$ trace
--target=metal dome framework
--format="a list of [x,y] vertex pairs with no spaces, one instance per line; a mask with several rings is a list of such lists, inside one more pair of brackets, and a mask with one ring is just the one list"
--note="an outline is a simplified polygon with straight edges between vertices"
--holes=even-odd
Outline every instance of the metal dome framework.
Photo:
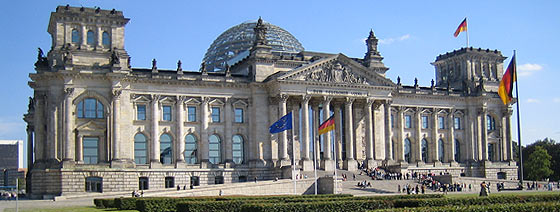
[[[256,25],[256,21],[248,21],[230,28],[216,38],[207,51],[203,60],[208,71],[220,71],[224,69],[227,61],[233,58],[241,53],[250,49],[253,45],[255,38],[254,29]],[[273,52],[278,52],[295,53],[303,51],[304,49],[300,42],[291,34],[287,31],[279,27],[266,22],[263,23],[266,28],[266,35],[267,45],[271,46]]]

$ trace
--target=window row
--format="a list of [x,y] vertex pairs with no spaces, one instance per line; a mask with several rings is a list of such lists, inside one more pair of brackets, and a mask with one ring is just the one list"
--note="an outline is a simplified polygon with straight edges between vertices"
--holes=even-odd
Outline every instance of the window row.
[[[221,119],[221,107],[211,107],[211,119],[210,119],[212,123],[218,123],[222,122]],[[197,122],[197,106],[187,106],[187,122]],[[161,117],[163,121],[172,121],[173,114],[172,110],[172,106],[164,105],[162,108],[162,117]],[[136,105],[136,120],[146,120],[147,114],[146,105]],[[244,123],[244,108],[234,108],[234,123]]]
[[[136,164],[148,164],[148,146],[146,136],[140,133],[137,133],[134,138],[134,159]],[[167,134],[160,135],[160,162],[163,164],[173,164],[173,144],[171,136]],[[198,163],[197,151],[198,149],[198,142],[195,136],[190,134],[184,138],[185,145],[185,149],[183,153],[184,154],[185,162],[189,164],[194,164]],[[213,164],[218,164],[222,162],[222,151],[221,139],[216,135],[211,135],[208,140],[208,149],[209,161]],[[234,135],[232,138],[232,154],[234,163],[239,164],[244,163],[244,141],[242,136],[238,135]]]
[[[97,41],[96,33],[92,30],[88,30],[86,34],[86,43],[89,45],[95,45]],[[80,31],[76,29],[72,29],[71,36],[72,43],[76,44],[80,44],[82,42],[81,35]],[[102,39],[101,43],[104,47],[109,48],[111,44],[111,39],[110,35],[107,31],[103,31],[101,37],[102,35]]]
[[[411,143],[410,139],[406,138],[404,141],[404,158],[406,162],[411,163]],[[445,149],[445,145],[443,140],[439,139],[437,143],[437,154],[438,158],[437,159],[442,162],[444,161]],[[422,139],[421,142],[421,153],[422,161],[426,163],[428,162],[428,142],[426,139]],[[455,139],[455,150],[453,158],[455,161],[460,162],[460,152],[461,148],[460,147],[460,143],[458,139]]]
[[[412,117],[411,115],[404,115],[404,128],[408,129],[413,128],[413,124]],[[429,117],[427,116],[421,116],[421,127],[422,129],[426,129],[430,128],[429,121]],[[461,117],[454,117],[453,120],[453,128],[457,130],[463,129],[462,128]],[[438,129],[446,129],[446,118],[442,116],[438,116]],[[395,126],[395,121],[394,116],[395,115],[391,114],[391,127],[394,128]]]

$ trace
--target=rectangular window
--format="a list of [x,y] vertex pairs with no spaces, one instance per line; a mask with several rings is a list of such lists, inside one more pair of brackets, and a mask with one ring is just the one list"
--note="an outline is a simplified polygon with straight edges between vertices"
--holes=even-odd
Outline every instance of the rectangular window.
[[83,145],[83,160],[85,164],[97,164],[98,162],[98,146],[99,138],[95,137],[84,137],[82,141],[83,142],[82,147]]
[[461,129],[461,121],[460,117],[454,117],[454,129],[458,129],[457,130]]
[[405,115],[405,128],[412,128],[411,116],[409,115]]
[[137,120],[146,120],[146,106],[144,105],[137,105]]
[[243,120],[243,109],[241,108],[235,108],[235,123],[241,123],[245,122]]
[[171,121],[172,119],[171,106],[163,106],[163,120],[166,121]]
[[187,106],[187,122],[196,122],[196,107],[194,106]]
[[422,123],[422,129],[427,129],[428,127],[428,116],[423,116],[421,117]]
[[212,107],[211,110],[211,114],[212,122],[215,123],[219,123],[220,121],[220,108],[218,107]]
[[390,118],[391,128],[394,128],[394,115],[392,114],[391,113]]
[[439,129],[445,129],[445,121],[444,117],[441,116],[439,117],[438,118]]

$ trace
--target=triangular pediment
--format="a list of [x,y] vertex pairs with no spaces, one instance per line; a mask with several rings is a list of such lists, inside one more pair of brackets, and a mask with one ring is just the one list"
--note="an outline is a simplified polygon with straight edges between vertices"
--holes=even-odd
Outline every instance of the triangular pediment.
[[277,78],[279,80],[292,80],[296,81],[319,82],[343,84],[357,84],[375,86],[394,86],[394,84],[388,79],[379,74],[374,71],[370,70],[366,67],[342,54],[338,54],[312,62],[313,63],[297,68],[282,75]]
[[80,131],[95,131],[97,130],[104,129],[104,127],[96,123],[94,122],[96,121],[89,121],[77,127],[77,130]]

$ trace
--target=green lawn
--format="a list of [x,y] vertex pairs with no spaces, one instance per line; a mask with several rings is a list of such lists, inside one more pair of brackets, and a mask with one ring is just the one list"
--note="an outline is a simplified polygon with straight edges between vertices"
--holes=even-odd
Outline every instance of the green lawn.
[[[114,212],[139,212],[136,210],[127,210],[107,209],[98,209],[94,207],[63,207],[61,208],[40,209],[20,209],[19,212],[105,212],[109,211]],[[4,212],[15,212],[15,209],[5,209]]]

